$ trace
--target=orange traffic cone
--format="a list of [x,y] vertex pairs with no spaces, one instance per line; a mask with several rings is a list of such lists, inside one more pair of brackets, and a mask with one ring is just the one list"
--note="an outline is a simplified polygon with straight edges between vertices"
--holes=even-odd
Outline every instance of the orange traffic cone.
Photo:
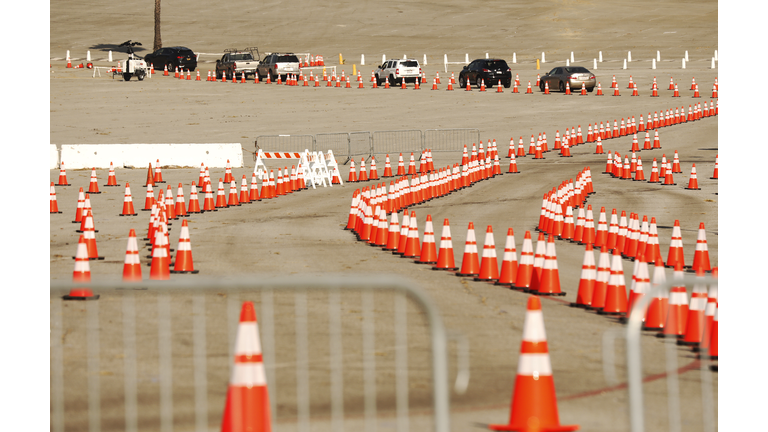
[[197,189],[195,182],[192,182],[191,187],[190,193],[190,197],[187,212],[188,214],[192,214],[201,213],[198,196]]
[[402,256],[404,258],[416,258],[420,257],[421,252],[420,250],[417,221],[415,211],[412,211],[410,215],[408,233],[405,242],[405,247]]
[[87,213],[84,217],[84,226],[82,231],[87,245],[88,251],[88,255],[90,260],[103,260],[106,258],[103,256],[99,256],[96,242],[93,215],[89,209]]
[[696,248],[694,255],[691,271],[696,272],[697,274],[705,272],[710,272],[711,270],[706,237],[705,227],[703,222],[701,222],[699,227]]
[[530,287],[532,277],[534,270],[533,266],[534,262],[534,253],[532,243],[531,235],[530,231],[526,231],[521,250],[521,254],[516,277],[514,284],[515,289],[526,290]]
[[64,165],[64,164],[63,160],[60,164],[60,172],[58,182],[55,184],[58,186],[69,186],[72,184],[69,184],[67,179],[66,172]]
[[476,241],[475,237],[474,226],[472,222],[469,222],[465,246],[465,248],[460,271],[455,275],[460,276],[479,276],[479,261]]
[[154,175],[151,163],[149,163],[146,184],[142,186],[145,186],[143,187],[154,186],[155,184],[154,179]]
[[421,249],[420,258],[415,262],[425,264],[437,264],[437,254],[435,242],[433,225],[431,215],[428,215],[426,219],[423,239]]
[[[86,241],[83,234],[81,235],[78,243],[75,260],[75,264],[73,274],[73,282],[90,282],[91,278],[90,269],[88,259],[88,254]],[[82,287],[70,289],[69,294],[62,297],[65,300],[95,300],[99,298],[99,295],[94,295],[90,288]]]
[[483,248],[483,255],[478,276],[474,278],[477,281],[495,281],[499,279],[499,273],[496,252],[492,228],[490,224],[487,228],[485,240]]
[[[718,359],[718,308],[716,302],[715,312],[714,314],[712,328],[710,336],[708,350],[707,354],[710,359]],[[711,365],[709,369],[716,371],[717,369],[717,365]]]
[[696,167],[695,162],[692,166],[692,168],[688,186],[685,188],[688,190],[701,190],[698,186],[696,171]]
[[170,259],[166,228],[165,224],[160,224],[159,232],[155,233],[156,243],[152,249],[152,255],[149,279],[152,280],[166,280],[170,279]]
[[[664,328],[656,337],[681,337],[685,332],[685,326],[687,322],[688,306],[688,299],[685,284],[681,283],[672,287],[669,296],[667,313]],[[680,281],[683,277],[683,265],[679,262],[676,264],[673,278]]]
[[124,264],[122,280],[125,282],[132,282],[141,281],[142,277],[139,253],[135,230],[130,229]]
[[509,421],[507,425],[494,424],[488,425],[489,429],[497,431],[518,431],[529,432],[552,431],[571,431],[578,430],[579,425],[560,425],[556,396],[540,300],[536,297],[529,297],[522,338],[521,350],[512,398]]
[[[237,187],[235,182],[234,180],[229,183],[230,187],[230,189],[227,202],[227,206],[239,206],[241,205],[238,198]],[[290,188],[288,188],[288,191],[290,191]]]
[[55,187],[53,182],[51,182],[50,187],[50,214],[58,214],[62,213],[62,212],[58,210],[58,206],[56,196]]
[[89,187],[88,192],[90,194],[98,194],[102,193],[99,190],[98,186],[98,182],[95,168],[92,169],[92,170]]
[[107,184],[103,185],[106,187],[119,186],[119,184],[117,184],[116,177],[113,164],[114,163],[110,162],[110,167],[108,176],[108,180]]
[[[656,295],[650,302],[646,311],[643,327],[644,330],[655,330],[653,331],[663,330],[668,312],[668,295],[666,290],[658,290]],[[653,286],[655,287],[665,282],[666,279],[663,262],[658,256],[654,262],[655,267],[653,277]]]
[[169,272],[173,273],[189,273],[196,274],[200,271],[194,269],[188,223],[186,219],[182,221],[179,239],[178,247],[176,252],[174,269]]
[[431,268],[434,270],[443,270],[454,271],[458,270],[454,262],[454,254],[452,246],[452,242],[449,223],[449,219],[444,219],[443,229],[441,235],[441,242],[436,265]]
[[153,184],[161,183],[165,183],[165,181],[163,180],[161,168],[159,163],[159,159],[156,160],[156,165],[154,174],[153,179]]
[[[717,284],[711,284],[707,296],[707,304],[705,310],[705,319],[704,330],[701,343],[696,351],[707,350],[710,345],[715,314],[717,309],[718,295]],[[717,268],[712,269],[712,276],[717,278]]]
[[554,235],[549,234],[546,246],[545,259],[542,268],[537,289],[533,294],[544,295],[564,296],[566,294],[561,291],[559,274],[556,257],[556,253],[554,239]]
[[398,255],[402,255],[405,251],[408,236],[410,229],[410,216],[407,210],[403,213],[403,221],[401,225],[401,229],[400,234],[398,240],[398,245],[397,250],[395,250],[391,253]]
[[622,267],[621,256],[618,249],[614,249],[612,257],[610,272],[610,277],[607,286],[604,306],[598,313],[602,314],[619,315],[626,315],[628,303],[626,288],[625,279]]
[[607,247],[603,246],[601,249],[598,261],[596,277],[593,288],[592,297],[590,303],[586,308],[592,310],[602,310],[605,305],[608,284],[610,280],[611,272],[611,259]]
[[570,303],[570,306],[575,307],[587,307],[591,305],[594,287],[597,274],[593,249],[593,245],[586,245],[579,285],[578,289],[576,302]]
[[358,181],[368,181],[368,176],[366,172],[365,163],[365,158],[361,158],[359,173],[358,177]]
[[131,193],[130,186],[128,182],[126,182],[124,201],[122,213],[118,216],[136,216],[137,214],[134,209]]
[[[677,341],[678,345],[698,347],[702,343],[705,326],[705,312],[707,305],[707,301],[708,293],[705,285],[701,283],[694,283],[685,324],[685,330],[682,338]],[[700,272],[699,277],[704,274]]]
[[[386,244],[382,249],[386,251],[394,251],[398,250],[400,229],[399,225],[398,214],[397,212],[392,212],[390,219],[389,230],[388,228],[387,235]],[[350,219],[352,216],[350,214]]]
[[507,236],[505,245],[500,274],[498,279],[495,284],[505,286],[513,286],[517,278],[518,264],[515,243],[514,233],[512,228],[508,228]]
[[711,179],[718,179],[718,155],[716,155],[715,165],[713,173],[713,176],[709,178]]
[[217,193],[215,204],[215,208],[227,208],[228,206],[223,184],[223,179],[219,178]]
[[675,267],[679,261],[681,268],[684,267],[684,255],[680,224],[679,220],[675,220],[672,233],[668,256],[666,263],[666,267]]
[[263,363],[259,332],[254,306],[252,302],[246,301],[242,306],[235,344],[234,363],[228,387],[221,428],[221,432],[271,432],[271,423],[270,406],[265,371]]

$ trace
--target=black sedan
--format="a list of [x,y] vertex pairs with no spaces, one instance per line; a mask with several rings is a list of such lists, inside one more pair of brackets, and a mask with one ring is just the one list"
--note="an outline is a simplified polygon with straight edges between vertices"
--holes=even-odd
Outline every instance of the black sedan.
[[194,71],[197,66],[197,57],[191,49],[185,47],[178,46],[174,47],[165,47],[145,56],[146,65],[154,65],[155,70],[162,70],[167,66],[169,72],[174,72],[178,66],[180,71]]
[[592,92],[596,84],[596,76],[584,67],[576,66],[569,66],[565,67],[555,67],[548,73],[540,78],[540,91],[545,92],[545,83],[548,83],[548,87],[551,92],[557,89],[565,93],[567,82],[572,92],[580,91],[583,84],[588,92]]
[[508,89],[511,85],[512,79],[511,74],[511,70],[504,59],[476,59],[463,68],[459,76],[459,84],[461,88],[465,88],[468,82],[477,86],[479,88],[484,80],[486,86],[496,85],[500,82]]

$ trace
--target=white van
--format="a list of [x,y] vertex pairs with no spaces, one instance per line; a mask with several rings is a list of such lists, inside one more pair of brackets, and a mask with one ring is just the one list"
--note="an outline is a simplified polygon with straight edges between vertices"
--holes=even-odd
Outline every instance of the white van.
[[402,81],[413,82],[421,78],[422,71],[417,59],[390,59],[378,67],[375,73],[377,81],[377,85],[382,85],[387,77],[390,85],[401,85]]

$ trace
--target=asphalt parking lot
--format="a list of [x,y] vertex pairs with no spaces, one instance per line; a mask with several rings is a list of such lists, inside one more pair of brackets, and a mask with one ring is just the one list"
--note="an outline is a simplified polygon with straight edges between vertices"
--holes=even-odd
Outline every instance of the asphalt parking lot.
[[[78,58],[88,49],[102,66],[110,45],[128,39],[141,40],[149,53],[152,39],[151,10],[127,18],[112,4],[51,5],[50,144],[241,142],[245,152],[245,166],[233,169],[235,179],[253,173],[253,140],[260,135],[464,128],[478,128],[482,141],[497,140],[503,173],[507,171],[509,138],[522,138],[527,150],[530,137],[545,131],[551,148],[556,131],[616,120],[712,101],[712,84],[723,77],[709,63],[718,47],[718,4],[668,4],[655,1],[518,5],[491,2],[483,12],[459,1],[394,5],[377,12],[378,4],[305,5],[289,14],[299,29],[287,35],[280,31],[285,20],[280,2],[253,7],[241,1],[222,5],[164,2],[164,45],[185,45],[202,53],[216,53],[232,46],[323,54],[327,64],[350,74],[354,64],[364,80],[364,88],[338,88],[204,82],[215,56],[201,56],[201,83],[156,75],[141,82],[91,76],[91,70],[67,69],[61,58],[68,49]],[[188,218],[197,275],[172,275],[175,280],[202,278],[233,280],[279,276],[396,275],[409,279],[433,297],[449,330],[463,333],[470,342],[471,379],[466,394],[451,394],[452,430],[477,429],[477,424],[502,423],[508,418],[528,294],[436,271],[358,242],[345,227],[354,189],[379,183],[372,181],[312,190]],[[493,226],[497,256],[502,259],[506,229],[514,228],[519,258],[524,232],[532,231],[535,247],[542,196],[589,166],[596,193],[587,199],[597,217],[601,207],[657,218],[661,255],[667,256],[674,220],[680,221],[687,265],[693,259],[699,223],[705,223],[711,265],[719,265],[719,180],[711,179],[718,154],[719,115],[691,122],[659,128],[662,149],[640,151],[647,179],[653,159],[679,152],[681,168],[672,186],[622,180],[603,174],[607,155],[596,155],[594,143],[575,146],[569,159],[549,151],[543,160],[517,158],[519,174],[504,174],[414,208],[422,235],[426,216],[431,215],[438,238],[443,219],[450,219],[455,261],[461,263],[468,222],[473,222],[479,249],[487,226]],[[602,350],[605,332],[625,327],[613,319],[566,306],[575,299],[585,247],[558,240],[557,261],[564,297],[541,299],[562,422],[595,431],[629,430],[627,392],[604,377]],[[93,280],[118,280],[121,275],[128,231],[147,232],[147,211],[131,218],[120,217],[124,188],[104,188],[92,198],[99,251],[106,259],[90,263]],[[99,302],[101,337],[102,429],[123,429],[121,346],[121,336],[122,298],[104,292]],[[85,307],[63,304],[66,430],[85,430],[89,425],[83,413],[87,405],[83,352]],[[61,214],[49,217],[50,282],[70,281],[78,236],[72,223],[79,186],[87,190],[91,170],[67,170],[71,186],[55,188]],[[231,359],[227,354],[228,310],[222,296],[209,292],[205,297],[208,328],[208,429],[218,429]],[[685,348],[673,347],[680,393],[679,419],[682,430],[713,430],[701,408],[701,380],[714,391],[714,418],[718,418],[718,372],[703,378],[695,354]],[[443,53],[453,62],[486,56],[506,58],[522,85],[519,92],[445,90],[452,71],[458,80],[459,65],[442,66]],[[645,384],[646,429],[662,430],[675,421],[668,411],[667,343],[646,334],[642,340]],[[591,69],[601,84],[605,96],[525,93],[527,83],[570,57],[572,50],[577,64]],[[410,309],[411,428],[429,425],[428,358],[422,325]],[[277,383],[275,430],[298,429],[291,364],[293,348],[291,325],[278,330],[275,347]],[[429,56],[421,89],[371,89],[370,74],[384,52],[390,58]],[[157,333],[152,326],[138,332],[136,343],[148,362],[140,374],[140,430],[160,430],[155,381]],[[189,295],[178,293],[171,310],[180,330],[172,345],[179,377],[191,371]],[[352,370],[345,395],[346,428],[359,427],[366,411],[356,364],[361,347],[350,343],[344,365]],[[193,430],[195,408],[184,379],[175,379],[174,430]],[[331,430],[323,379],[313,370],[311,404],[313,429]],[[118,169],[118,183],[130,183],[135,207],[142,207],[146,169]],[[380,429],[393,428],[394,392],[384,377],[379,398]],[[183,183],[186,194],[200,168],[165,167],[163,188]],[[395,341],[376,328],[381,373],[393,372]],[[155,293],[136,291],[138,322],[157,322]],[[603,140],[604,150],[629,155],[632,137]],[[295,313],[291,298],[274,304],[277,325]],[[434,153],[434,166],[443,167],[462,161],[460,152]],[[344,299],[345,318],[362,319],[355,299]],[[685,190],[694,163],[700,190]],[[626,382],[624,352],[617,349],[620,382]],[[171,248],[177,245],[181,221],[172,222]],[[310,342],[309,350],[325,356],[325,342]],[[667,90],[670,77],[680,86],[680,99]],[[694,77],[703,97],[695,99],[689,88]],[[610,81],[615,76],[622,96],[613,97]],[[628,286],[634,262],[623,259]],[[626,88],[630,78],[639,85],[637,98]],[[388,306],[376,304],[377,317],[387,318]],[[146,265],[149,248],[140,240],[140,256]],[[436,71],[442,80],[437,91],[429,90]],[[650,84],[656,77],[660,97],[651,97]],[[98,170],[99,185],[106,183],[107,170]],[[679,64],[686,50],[690,59],[685,70]],[[211,169],[211,178],[223,177],[224,169]],[[262,296],[251,294],[261,315]],[[227,20],[225,33],[212,23]],[[50,181],[57,182],[59,170],[50,170]],[[605,60],[592,69],[599,50]],[[548,61],[535,69],[543,50]],[[634,60],[622,69],[628,50]],[[662,61],[650,69],[658,50]],[[340,169],[346,182],[349,164]],[[255,30],[252,22],[270,23]],[[385,163],[377,158],[380,176]]]

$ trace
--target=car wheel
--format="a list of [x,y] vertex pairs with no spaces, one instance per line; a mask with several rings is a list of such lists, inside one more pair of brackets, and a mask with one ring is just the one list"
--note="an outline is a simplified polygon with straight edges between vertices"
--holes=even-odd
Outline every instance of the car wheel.
[[398,84],[395,78],[391,73],[389,76],[390,85],[398,85]]
[[542,80],[541,79],[539,87],[542,93],[545,92],[546,83]]
[[133,74],[125,72],[127,73],[123,73],[123,77],[125,81],[130,81],[132,75]]
[[271,70],[270,69],[269,74],[271,78],[271,81],[277,81],[277,75],[272,73],[274,72]]
[[142,71],[138,73],[137,72],[136,76],[139,81],[143,81],[146,75],[145,72]]
[[507,80],[503,82],[504,87],[506,88],[510,88],[511,86],[511,79],[509,80]]
[[175,72],[175,68],[171,62],[168,62],[166,65],[167,68],[169,73],[173,73]]
[[460,75],[459,80],[459,86],[462,88],[466,88],[466,77],[462,75]]
[[477,88],[481,88],[481,83],[482,85],[483,78],[478,76],[476,79],[476,83],[475,84]]
[[564,93],[565,91],[565,86],[563,82],[561,81],[559,85],[559,90]]

